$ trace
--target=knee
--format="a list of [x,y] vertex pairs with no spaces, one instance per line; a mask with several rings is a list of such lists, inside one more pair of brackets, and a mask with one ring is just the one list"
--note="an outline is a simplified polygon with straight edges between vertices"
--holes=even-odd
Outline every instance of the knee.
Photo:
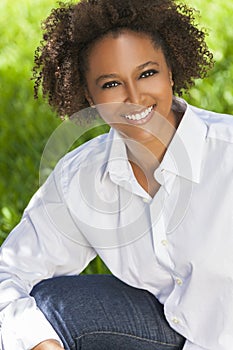
[[36,285],[35,285],[30,294],[33,296],[36,301],[37,306],[46,314],[49,313],[49,310],[53,309],[56,303],[55,304],[56,298],[56,296],[54,292],[54,283],[53,279],[48,279],[50,280],[44,280]]
[[54,314],[54,312],[58,313],[62,315],[68,312],[70,316],[77,312],[82,315],[91,314],[95,308],[95,304],[98,303],[98,298],[93,298],[93,292],[100,289],[105,281],[104,275],[98,277],[94,275],[89,276],[85,275],[78,276],[67,276],[57,277],[45,280],[36,285],[31,292],[31,294],[35,299],[38,306],[46,315]]

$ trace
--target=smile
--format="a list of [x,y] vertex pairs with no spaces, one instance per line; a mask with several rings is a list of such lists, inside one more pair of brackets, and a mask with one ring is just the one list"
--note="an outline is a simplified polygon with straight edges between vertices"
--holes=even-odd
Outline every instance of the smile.
[[150,106],[150,107],[146,109],[142,112],[141,113],[131,114],[125,115],[123,116],[127,119],[134,120],[140,120],[146,118],[152,110],[153,108],[153,106]]

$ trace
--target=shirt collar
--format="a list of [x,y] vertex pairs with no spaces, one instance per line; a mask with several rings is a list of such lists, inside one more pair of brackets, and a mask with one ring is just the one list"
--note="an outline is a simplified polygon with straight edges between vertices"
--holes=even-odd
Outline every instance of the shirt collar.
[[[159,183],[164,184],[169,181],[169,177],[165,175],[165,171],[185,178],[199,184],[200,178],[202,158],[207,132],[207,126],[198,116],[195,112],[195,109],[184,101],[183,99],[175,98],[174,100],[181,108],[186,109],[178,128],[171,141],[163,159],[155,174],[156,179],[158,178]],[[132,170],[128,161],[126,147],[122,138],[116,130],[112,129],[109,131],[110,150],[107,156],[105,171],[103,175],[103,180],[108,173],[111,178],[120,181],[131,181],[134,179]],[[163,174],[163,181],[160,181],[162,177],[158,174]]]
[[127,153],[126,148],[124,141],[117,131],[116,130],[112,128],[109,133],[110,149],[110,150],[107,156],[106,162],[106,166],[105,171],[103,175],[103,179],[105,179],[108,174],[109,174],[111,178],[116,180],[117,179],[121,181],[128,181],[132,179],[132,171],[130,171],[130,165],[128,161]]
[[164,170],[185,178],[194,182],[199,183],[200,179],[202,158],[207,132],[207,126],[198,116],[195,112],[195,108],[189,105],[182,99],[175,98],[176,101],[186,107],[185,112],[177,130],[173,137],[162,161],[157,171],[162,171]]

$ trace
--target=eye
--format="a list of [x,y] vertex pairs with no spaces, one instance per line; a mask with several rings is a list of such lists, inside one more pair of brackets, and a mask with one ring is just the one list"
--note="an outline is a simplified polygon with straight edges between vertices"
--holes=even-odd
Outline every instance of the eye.
[[156,74],[157,72],[158,74],[158,71],[154,69],[150,69],[152,70],[148,70],[144,72],[140,75],[140,78],[147,78]]
[[103,84],[102,89],[107,89],[117,87],[120,83],[116,81],[109,81],[111,82],[107,82]]

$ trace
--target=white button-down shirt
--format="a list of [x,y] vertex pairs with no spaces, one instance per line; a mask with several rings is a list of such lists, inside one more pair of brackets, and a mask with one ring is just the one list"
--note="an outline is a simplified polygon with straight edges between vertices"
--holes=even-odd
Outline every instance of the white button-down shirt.
[[184,116],[160,165],[156,170],[154,176],[161,185],[159,190],[153,198],[138,184],[128,161],[124,143],[117,132],[113,130],[84,144],[62,158],[46,182],[34,196],[25,211],[22,220],[4,242],[0,255],[0,312],[1,334],[0,350],[16,350],[30,349],[38,343],[49,338],[59,339],[29,294],[33,286],[41,280],[53,276],[79,274],[95,256],[99,255],[114,275],[130,285],[150,291],[164,304],[165,315],[170,325],[187,339],[183,350],[232,350],[233,344],[233,211],[232,207],[233,191],[233,117],[209,112],[187,105]]

